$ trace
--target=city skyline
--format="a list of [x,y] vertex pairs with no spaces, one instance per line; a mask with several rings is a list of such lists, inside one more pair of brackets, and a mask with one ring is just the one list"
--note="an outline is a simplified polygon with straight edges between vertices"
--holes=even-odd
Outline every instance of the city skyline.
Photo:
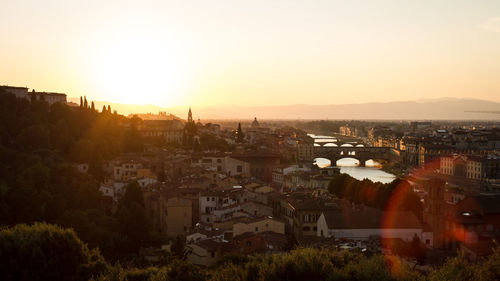
[[458,98],[474,98],[500,102],[500,53],[500,3],[493,1],[445,1],[416,3],[397,1],[358,1],[346,3],[338,1],[318,1],[313,4],[299,1],[232,3],[225,1],[186,3],[151,1],[142,2],[56,1],[6,1],[0,5],[0,34],[7,39],[0,47],[0,59],[9,67],[0,69],[1,84],[65,93],[70,97],[86,96],[90,99],[128,104],[153,104],[163,107],[186,106],[242,105],[249,106],[305,104],[340,104],[403,101],[445,97]]

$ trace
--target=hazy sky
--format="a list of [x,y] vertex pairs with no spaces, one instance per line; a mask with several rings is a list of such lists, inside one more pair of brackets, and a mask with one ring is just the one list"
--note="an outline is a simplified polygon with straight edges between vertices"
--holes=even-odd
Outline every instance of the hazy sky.
[[213,0],[195,1],[23,0],[0,0],[0,84],[23,86],[40,90],[65,92],[70,96],[87,95],[89,99],[129,103],[152,103],[164,106],[187,105],[249,105],[334,104],[402,100],[443,97],[470,97],[500,101],[500,1],[454,0],[314,1],[274,1],[270,0],[232,1]]

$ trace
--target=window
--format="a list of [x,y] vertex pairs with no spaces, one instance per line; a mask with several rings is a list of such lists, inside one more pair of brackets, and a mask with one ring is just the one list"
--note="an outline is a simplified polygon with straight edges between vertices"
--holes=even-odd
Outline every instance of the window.
[[241,173],[242,171],[242,167],[243,166],[239,165],[237,167],[237,172]]
[[215,256],[215,252],[210,252],[212,258],[216,257]]
[[310,227],[308,226],[304,226],[303,229],[303,231],[310,231]]
[[215,197],[212,197],[212,201],[215,201]]
[[207,202],[211,201],[210,200],[209,196],[208,198],[207,196]]
[[255,232],[258,232],[259,228],[258,230],[258,227],[255,227]]

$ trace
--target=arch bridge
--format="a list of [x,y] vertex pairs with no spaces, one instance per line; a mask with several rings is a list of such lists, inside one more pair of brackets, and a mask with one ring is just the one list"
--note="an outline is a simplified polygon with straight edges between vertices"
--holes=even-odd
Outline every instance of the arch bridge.
[[[331,146],[329,145],[333,144],[336,146],[340,146],[338,147],[345,145],[350,145],[354,147],[358,146],[364,146],[364,143],[360,142],[351,142],[333,141],[321,141],[313,143],[317,145],[317,147],[320,146],[322,147],[326,145],[326,147]],[[351,146],[347,146],[349,147]]]
[[391,147],[333,147],[329,146],[325,147],[323,146],[321,147],[314,147],[314,158],[325,158],[330,160],[333,166],[338,160],[345,158],[352,158],[357,160],[360,162],[360,166],[364,166],[366,161],[371,159],[374,160],[383,160],[389,162],[397,161],[400,155],[399,151]]

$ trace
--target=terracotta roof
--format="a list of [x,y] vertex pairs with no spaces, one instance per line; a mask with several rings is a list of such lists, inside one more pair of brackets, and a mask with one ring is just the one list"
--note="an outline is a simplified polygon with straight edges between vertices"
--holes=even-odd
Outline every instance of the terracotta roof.
[[389,228],[422,228],[421,224],[413,213],[409,212],[386,212],[376,209],[367,207],[360,209],[344,208],[341,210],[335,210],[324,212],[324,215],[329,229],[366,229]]

